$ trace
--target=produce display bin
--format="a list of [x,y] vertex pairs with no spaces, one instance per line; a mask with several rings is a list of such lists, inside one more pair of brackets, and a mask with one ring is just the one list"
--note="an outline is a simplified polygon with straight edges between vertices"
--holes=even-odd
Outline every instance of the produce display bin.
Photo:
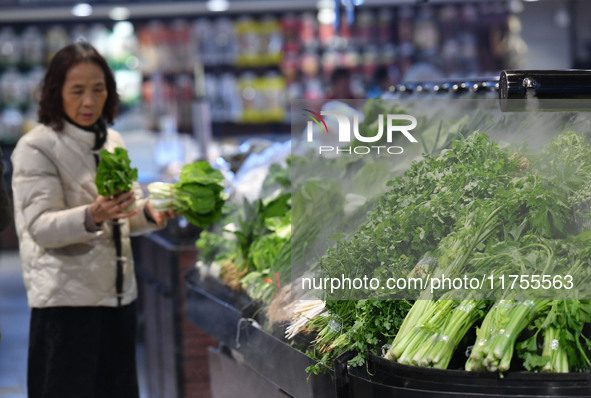
[[591,373],[546,373],[510,372],[502,377],[495,373],[473,372],[417,367],[400,364],[377,356],[372,355],[366,367],[355,368],[349,367],[348,372],[350,397],[377,398],[389,398],[457,397],[474,398],[525,397],[529,398],[566,397],[591,397]]
[[197,269],[188,272],[186,279],[186,309],[188,319],[211,336],[215,337],[219,341],[229,346],[233,346],[235,340],[237,327],[243,317],[243,309],[249,306],[251,300],[244,295],[238,293],[211,277],[201,278]]
[[262,377],[288,396],[300,398],[345,398],[348,393],[346,386],[346,366],[338,366],[321,375],[311,375],[306,372],[306,368],[317,363],[316,361],[295,348],[264,330],[257,321],[248,316],[252,311],[244,297],[236,293],[213,278],[200,278],[196,270],[187,274],[187,314],[189,319],[216,339],[225,344],[236,361]]
[[197,251],[194,245],[175,244],[159,234],[154,234],[133,238],[132,242],[138,283],[139,340],[145,345],[145,365],[147,373],[147,385],[150,398],[205,398],[210,397],[208,357],[207,348],[218,343],[212,337],[196,326],[185,317],[184,277],[186,270],[194,267],[197,255]]
[[309,366],[315,365],[316,361],[275,337],[264,331],[255,323],[247,322],[245,326],[240,326],[237,331],[236,343],[232,350],[238,352],[243,359],[245,364],[258,373],[263,375],[289,395],[296,398],[321,397],[325,398],[336,397],[335,376],[332,370],[327,374],[317,375],[309,375],[305,369]]

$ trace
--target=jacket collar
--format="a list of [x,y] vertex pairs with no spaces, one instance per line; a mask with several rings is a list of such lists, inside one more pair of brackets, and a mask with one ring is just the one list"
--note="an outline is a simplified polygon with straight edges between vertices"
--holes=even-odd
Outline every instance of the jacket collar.
[[63,133],[73,138],[78,142],[80,142],[83,146],[88,148],[88,150],[92,151],[95,143],[95,133],[91,132],[78,127],[68,121],[64,120],[64,126]]

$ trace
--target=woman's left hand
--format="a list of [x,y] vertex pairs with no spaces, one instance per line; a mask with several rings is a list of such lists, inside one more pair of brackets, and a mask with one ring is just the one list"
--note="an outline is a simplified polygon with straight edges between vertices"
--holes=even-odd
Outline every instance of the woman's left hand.
[[155,211],[149,201],[146,204],[146,209],[152,218],[156,222],[159,227],[163,227],[167,222],[169,219],[175,217],[176,215],[172,209],[169,210],[165,212],[159,212]]

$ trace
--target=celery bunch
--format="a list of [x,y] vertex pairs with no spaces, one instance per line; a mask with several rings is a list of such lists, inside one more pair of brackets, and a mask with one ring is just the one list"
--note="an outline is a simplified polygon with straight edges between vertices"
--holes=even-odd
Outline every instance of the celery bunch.
[[[572,371],[586,371],[591,364],[590,354],[591,346],[591,341],[584,333],[584,327],[591,322],[591,300],[553,300],[551,307],[546,316],[538,318],[533,328],[535,332],[531,337],[517,345],[517,353],[524,361],[524,367],[530,371],[566,373]],[[539,345],[540,340],[537,335],[543,335],[541,347]]]
[[504,372],[508,371],[513,355],[516,341],[522,331],[530,325],[534,319],[546,313],[552,304],[552,300],[500,300],[489,310],[477,332],[476,341],[466,364],[466,370],[472,371],[477,370],[487,370],[493,372],[499,371]]
[[408,323],[402,327],[397,335],[393,344],[386,354],[386,358],[405,364],[446,369],[458,345],[468,330],[474,323],[482,318],[487,305],[486,301],[466,299],[462,301],[443,299],[438,301],[428,300],[417,300],[411,311],[415,319],[408,318]]

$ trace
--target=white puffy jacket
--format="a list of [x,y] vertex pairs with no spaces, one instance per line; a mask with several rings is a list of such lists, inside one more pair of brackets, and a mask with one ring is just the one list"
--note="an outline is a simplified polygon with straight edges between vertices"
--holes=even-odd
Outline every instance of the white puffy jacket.
[[[59,306],[117,306],[116,277],[116,250],[112,235],[112,225],[110,221],[104,222],[100,231],[88,232],[85,226],[85,211],[98,195],[95,183],[96,167],[92,149],[95,138],[93,134],[66,122],[64,132],[57,132],[45,125],[39,125],[23,136],[17,144],[12,156],[15,224],[19,241],[24,280],[29,306],[37,308]],[[124,259],[122,305],[128,304],[137,298],[137,291],[129,233],[142,234],[156,229],[156,225],[148,221],[144,214],[145,199],[136,201],[140,210],[133,218],[121,220],[122,255]],[[107,140],[103,148],[113,151],[116,146],[125,146],[121,135],[114,130],[108,129]]]

